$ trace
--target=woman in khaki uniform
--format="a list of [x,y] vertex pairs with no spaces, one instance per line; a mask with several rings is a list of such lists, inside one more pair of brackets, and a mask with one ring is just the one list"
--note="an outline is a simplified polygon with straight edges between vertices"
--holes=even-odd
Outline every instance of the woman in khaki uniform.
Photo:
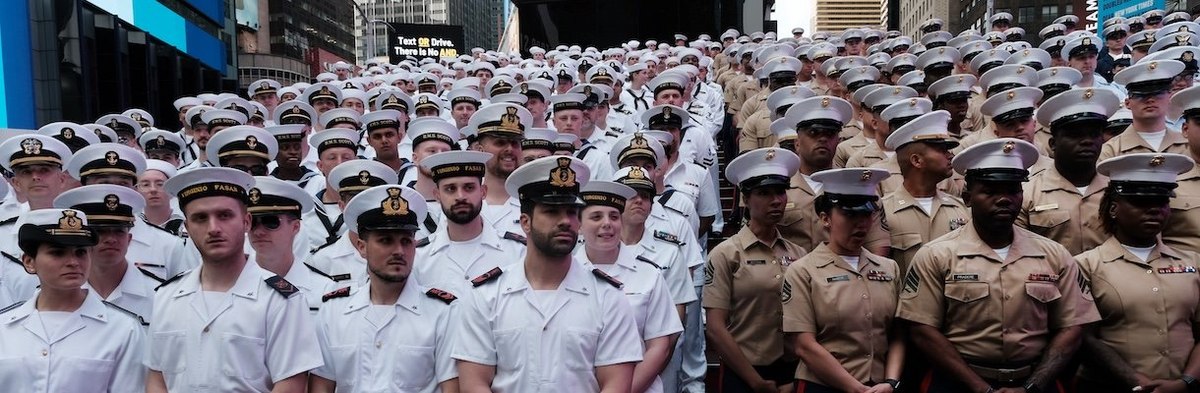
[[716,247],[711,253],[704,270],[705,278],[702,306],[706,309],[706,331],[709,345],[720,356],[721,368],[718,378],[723,393],[777,393],[781,390],[790,389],[797,363],[792,351],[786,345],[782,329],[781,286],[784,269],[805,254],[805,250],[783,238],[776,227],[782,216],[787,199],[785,191],[800,164],[800,159],[793,152],[777,148],[762,148],[745,153],[728,164],[725,174],[728,180],[739,186],[748,211],[749,221],[739,232]]
[[1177,175],[1194,167],[1192,159],[1177,154],[1140,153],[1121,156],[1100,162],[1097,170],[1111,178],[1099,210],[1105,231],[1112,235],[1103,244],[1076,257],[1085,278],[1090,282],[1091,292],[1102,320],[1090,335],[1085,336],[1078,385],[1078,392],[1119,392],[1140,391],[1169,392],[1193,392],[1200,388],[1194,376],[1200,375],[1200,353],[1195,332],[1200,330],[1200,254],[1174,249],[1164,244],[1158,237],[1171,210],[1169,205]]
[[904,336],[895,331],[893,321],[897,301],[899,269],[895,261],[872,253],[863,247],[869,231],[875,224],[881,207],[876,191],[877,184],[890,175],[885,169],[847,168],[825,171],[814,175],[814,179],[823,183],[823,194],[816,199],[815,208],[829,234],[829,240],[787,268],[782,289],[783,313],[783,330],[801,362],[795,373],[797,380],[796,393],[858,392],[887,393],[898,387],[904,359]]

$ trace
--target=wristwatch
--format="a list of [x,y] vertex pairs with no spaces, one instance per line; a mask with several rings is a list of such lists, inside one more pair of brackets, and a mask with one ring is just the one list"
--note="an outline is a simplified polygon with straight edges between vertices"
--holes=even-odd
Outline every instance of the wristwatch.
[[900,386],[900,381],[896,379],[887,379],[883,382],[891,386],[893,390],[898,390]]
[[1036,383],[1032,382],[1027,382],[1023,387],[1024,390],[1028,393],[1042,393],[1041,389],[1040,388]]
[[1198,382],[1196,378],[1186,374],[1182,374],[1180,378],[1185,384],[1188,392],[1193,393],[1200,392],[1200,382]]

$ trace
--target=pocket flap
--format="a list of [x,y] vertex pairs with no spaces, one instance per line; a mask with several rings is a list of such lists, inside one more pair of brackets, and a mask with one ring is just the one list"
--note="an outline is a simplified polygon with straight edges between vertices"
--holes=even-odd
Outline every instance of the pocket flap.
[[985,282],[951,282],[945,284],[945,297],[964,303],[968,303],[980,300],[989,296],[990,292],[989,284]]

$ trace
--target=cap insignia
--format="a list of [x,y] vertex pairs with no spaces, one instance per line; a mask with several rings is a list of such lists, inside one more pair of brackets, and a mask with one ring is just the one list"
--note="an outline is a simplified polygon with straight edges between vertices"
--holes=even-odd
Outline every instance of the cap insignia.
[[869,181],[871,179],[872,175],[871,171],[869,170],[863,170],[860,176],[860,181],[865,182]]
[[1187,62],[1193,61],[1195,57],[1195,55],[1193,51],[1186,51],[1182,54],[1181,59],[1182,61]]
[[829,107],[830,103],[830,99],[827,97],[825,98],[823,98],[821,102],[821,106],[822,108],[826,108]]
[[774,149],[773,149],[766,151],[765,160],[768,161],[772,161],[775,157],[775,153]]
[[1094,93],[1094,90],[1089,88],[1089,89],[1086,90],[1083,96],[1083,97],[1085,100],[1089,100],[1093,97]]
[[60,135],[61,135],[63,139],[72,139],[74,136],[74,132],[71,128],[67,127],[65,127],[60,131]]
[[114,194],[109,194],[104,197],[104,203],[106,208],[110,211],[115,211],[119,207],[120,201],[119,197]]
[[1007,154],[1012,153],[1015,149],[1015,142],[1009,141],[1004,144],[1003,149],[1003,153]]
[[262,194],[260,189],[257,188],[253,188],[249,190],[248,194],[250,202],[254,204],[257,204],[261,198]]
[[114,166],[118,164],[120,158],[117,152],[113,151],[109,151],[105,153],[105,160],[108,165]]
[[528,92],[528,84],[524,83],[523,82],[520,86],[520,90],[522,94],[527,94]]
[[319,92],[319,93],[324,94],[331,94],[330,90],[329,90],[328,86],[322,86]]
[[29,155],[36,155],[41,154],[42,144],[40,140],[33,138],[29,138],[22,141],[21,144],[24,154]]
[[370,183],[371,176],[370,172],[366,170],[364,170],[359,172],[358,180],[359,180],[362,185],[366,185]]
[[1016,94],[1016,92],[1015,91],[1011,91],[1007,93],[1007,100],[1011,101],[1012,100],[1015,98]]
[[269,83],[264,81],[264,82],[261,83],[259,87],[259,90],[266,90],[270,89],[270,87]]
[[557,160],[558,166],[551,170],[549,180],[550,185],[563,188],[576,186],[576,172],[570,167],[571,159],[567,157],[562,157]]
[[115,119],[110,119],[110,121],[108,125],[111,128],[115,130],[115,129],[119,128],[120,123],[119,122],[119,121],[114,118]]
[[401,216],[409,214],[409,206],[407,201],[401,197],[401,189],[397,187],[392,187],[387,189],[388,197],[381,202],[381,206],[384,215],[393,216]]
[[672,116],[672,108],[670,107],[666,107],[662,108],[662,114],[663,118],[668,118]]
[[1157,67],[1157,62],[1152,62],[1148,65],[1148,69],[1152,71],[1156,69]]
[[77,231],[82,229],[82,220],[77,216],[77,212],[74,210],[63,210],[63,217],[59,219],[58,223],[59,225],[59,230]]
[[156,137],[155,142],[158,147],[162,147],[165,146],[165,136],[161,135],[160,135]]
[[256,137],[251,135],[252,136],[248,136],[244,139],[246,144],[249,149],[256,149],[258,142]]
[[513,106],[506,107],[506,113],[500,117],[500,123],[501,121],[500,127],[506,129],[520,129],[520,119],[517,114],[518,112],[517,108]]
[[1024,70],[1028,67],[1018,67],[1016,71],[1017,74],[1022,74],[1022,73],[1026,71]]
[[1165,162],[1165,157],[1162,155],[1156,155],[1150,159],[1149,166],[1152,167],[1157,167],[1163,165]]
[[630,171],[628,177],[631,179],[645,179],[646,177],[641,167],[633,166]]
[[632,138],[628,149],[648,149],[649,147],[648,141],[639,133],[633,138]]
[[1179,35],[1176,35],[1175,41],[1176,39],[1177,43],[1185,43],[1189,41],[1189,37],[1186,35],[1181,35],[1183,34]]
[[1080,46],[1089,46],[1093,45],[1092,42],[1091,38],[1084,38],[1081,42]]

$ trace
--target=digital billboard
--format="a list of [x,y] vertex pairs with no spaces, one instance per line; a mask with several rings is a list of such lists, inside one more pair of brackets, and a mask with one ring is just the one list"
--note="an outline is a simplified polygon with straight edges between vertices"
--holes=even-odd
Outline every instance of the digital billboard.
[[388,53],[389,61],[394,64],[409,57],[420,59],[425,58],[453,58],[465,53],[463,26],[449,25],[387,23],[389,35],[388,42],[389,48]]
[[[1135,16],[1139,16],[1145,12],[1156,9],[1165,9],[1165,0],[1089,0],[1089,9],[1091,3],[1095,2],[1097,6],[1096,15],[1096,26],[1103,26],[1104,20],[1116,17],[1129,18]],[[1102,30],[1102,28],[1097,28],[1097,30]],[[1091,13],[1090,8],[1087,12]]]

